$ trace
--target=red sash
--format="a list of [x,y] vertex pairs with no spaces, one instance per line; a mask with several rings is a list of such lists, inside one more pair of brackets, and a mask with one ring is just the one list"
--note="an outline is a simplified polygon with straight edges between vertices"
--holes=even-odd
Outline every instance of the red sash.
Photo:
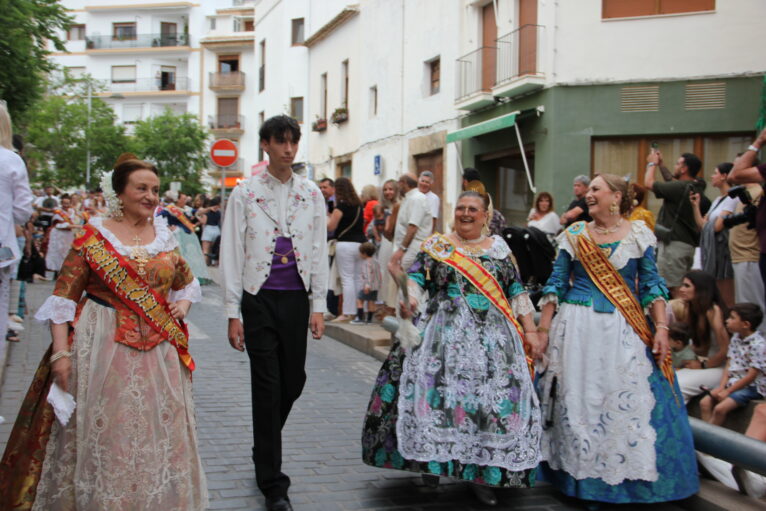
[[[578,222],[566,230],[571,246],[576,249],[579,260],[593,282],[604,295],[624,317],[647,347],[653,348],[654,337],[646,319],[643,309],[623,278],[605,254],[585,232],[584,223]],[[664,360],[656,360],[663,374],[670,383],[672,387],[675,377],[670,350]]]
[[73,221],[69,215],[67,213],[60,209],[56,209],[53,213],[61,217],[64,221],[65,222],[73,226],[75,225]]
[[171,313],[167,301],[149,286],[128,263],[100,233],[96,228],[89,224],[84,227],[84,231],[74,242],[73,247],[81,252],[91,268],[104,282],[111,291],[131,310],[139,316],[164,339],[171,343],[176,349],[182,363],[192,372],[196,366],[188,351],[188,330],[185,322],[174,319]]
[[172,205],[165,206],[165,209],[177,219],[181,223],[194,234],[195,225],[190,221],[182,210],[175,205],[171,204]]
[[524,334],[523,329],[516,319],[511,306],[496,278],[479,263],[457,251],[449,239],[439,234],[435,234],[423,242],[422,249],[435,259],[448,265],[454,269],[467,280],[500,311],[509,322],[514,326],[522,340],[526,353],[526,361],[532,377],[534,380],[534,361],[529,355],[529,346],[524,340]]

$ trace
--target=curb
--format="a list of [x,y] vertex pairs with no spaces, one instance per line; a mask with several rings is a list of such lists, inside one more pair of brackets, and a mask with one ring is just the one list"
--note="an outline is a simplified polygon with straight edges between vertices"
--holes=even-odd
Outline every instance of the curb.
[[347,323],[337,323],[325,322],[325,335],[332,338],[357,350],[373,357],[382,362],[387,358],[391,345],[391,334],[378,324],[366,325],[351,325]]

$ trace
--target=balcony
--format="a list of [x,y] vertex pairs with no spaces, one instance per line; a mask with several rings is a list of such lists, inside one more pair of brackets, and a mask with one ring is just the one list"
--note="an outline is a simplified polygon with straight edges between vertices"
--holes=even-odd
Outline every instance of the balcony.
[[112,82],[106,81],[106,88],[109,92],[100,95],[107,95],[115,93],[131,93],[131,95],[141,95],[146,94],[151,95],[155,94],[162,95],[185,95],[189,94],[190,86],[190,80],[186,77],[177,77],[171,80],[165,80],[164,83],[162,78],[141,78],[131,82]]
[[242,135],[244,131],[244,116],[236,114],[216,114],[208,117],[208,126],[215,136],[232,136],[237,137]]
[[242,92],[245,88],[245,72],[236,71],[234,72],[209,72],[209,88],[214,91],[225,92]]
[[497,39],[497,78],[496,83],[492,90],[494,96],[514,97],[543,87],[545,82],[542,61],[543,25],[524,25],[518,29]]
[[87,51],[108,50],[112,53],[116,50],[124,50],[133,51],[136,49],[181,49],[188,50],[189,44],[189,39],[188,34],[180,33],[178,34],[139,34],[132,37],[118,36],[86,36],[86,42],[85,46]]
[[497,52],[497,47],[482,47],[457,59],[456,64],[457,81],[455,105],[460,110],[475,110],[494,103],[492,88],[496,84],[495,75]]

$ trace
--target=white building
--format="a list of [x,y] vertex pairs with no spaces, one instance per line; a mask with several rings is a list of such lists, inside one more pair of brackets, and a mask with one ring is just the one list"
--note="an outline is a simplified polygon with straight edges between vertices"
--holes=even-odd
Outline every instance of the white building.
[[454,106],[453,81],[442,78],[453,76],[460,41],[455,35],[459,28],[460,10],[447,8],[440,0],[404,1],[370,0],[338,8],[332,17],[311,32],[305,43],[309,50],[309,116],[312,120],[313,130],[309,138],[309,160],[316,178],[346,176],[352,178],[357,190],[367,184],[381,185],[388,179],[398,177],[402,172],[430,170],[436,175],[434,192],[441,196],[443,211],[450,211],[460,188],[460,165],[455,149],[446,146],[446,133],[458,125],[458,112]]

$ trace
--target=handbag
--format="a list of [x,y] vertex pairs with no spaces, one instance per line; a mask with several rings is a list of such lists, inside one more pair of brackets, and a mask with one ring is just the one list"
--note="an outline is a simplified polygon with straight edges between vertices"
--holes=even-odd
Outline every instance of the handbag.
[[[670,226],[663,225],[658,222],[655,224],[654,233],[657,239],[661,242],[666,244],[670,243],[671,239],[672,229],[675,225],[678,219],[680,212],[681,208],[683,205],[683,198],[679,203],[677,208],[672,222]],[[684,190],[684,196],[688,195],[689,185],[687,185]]]

